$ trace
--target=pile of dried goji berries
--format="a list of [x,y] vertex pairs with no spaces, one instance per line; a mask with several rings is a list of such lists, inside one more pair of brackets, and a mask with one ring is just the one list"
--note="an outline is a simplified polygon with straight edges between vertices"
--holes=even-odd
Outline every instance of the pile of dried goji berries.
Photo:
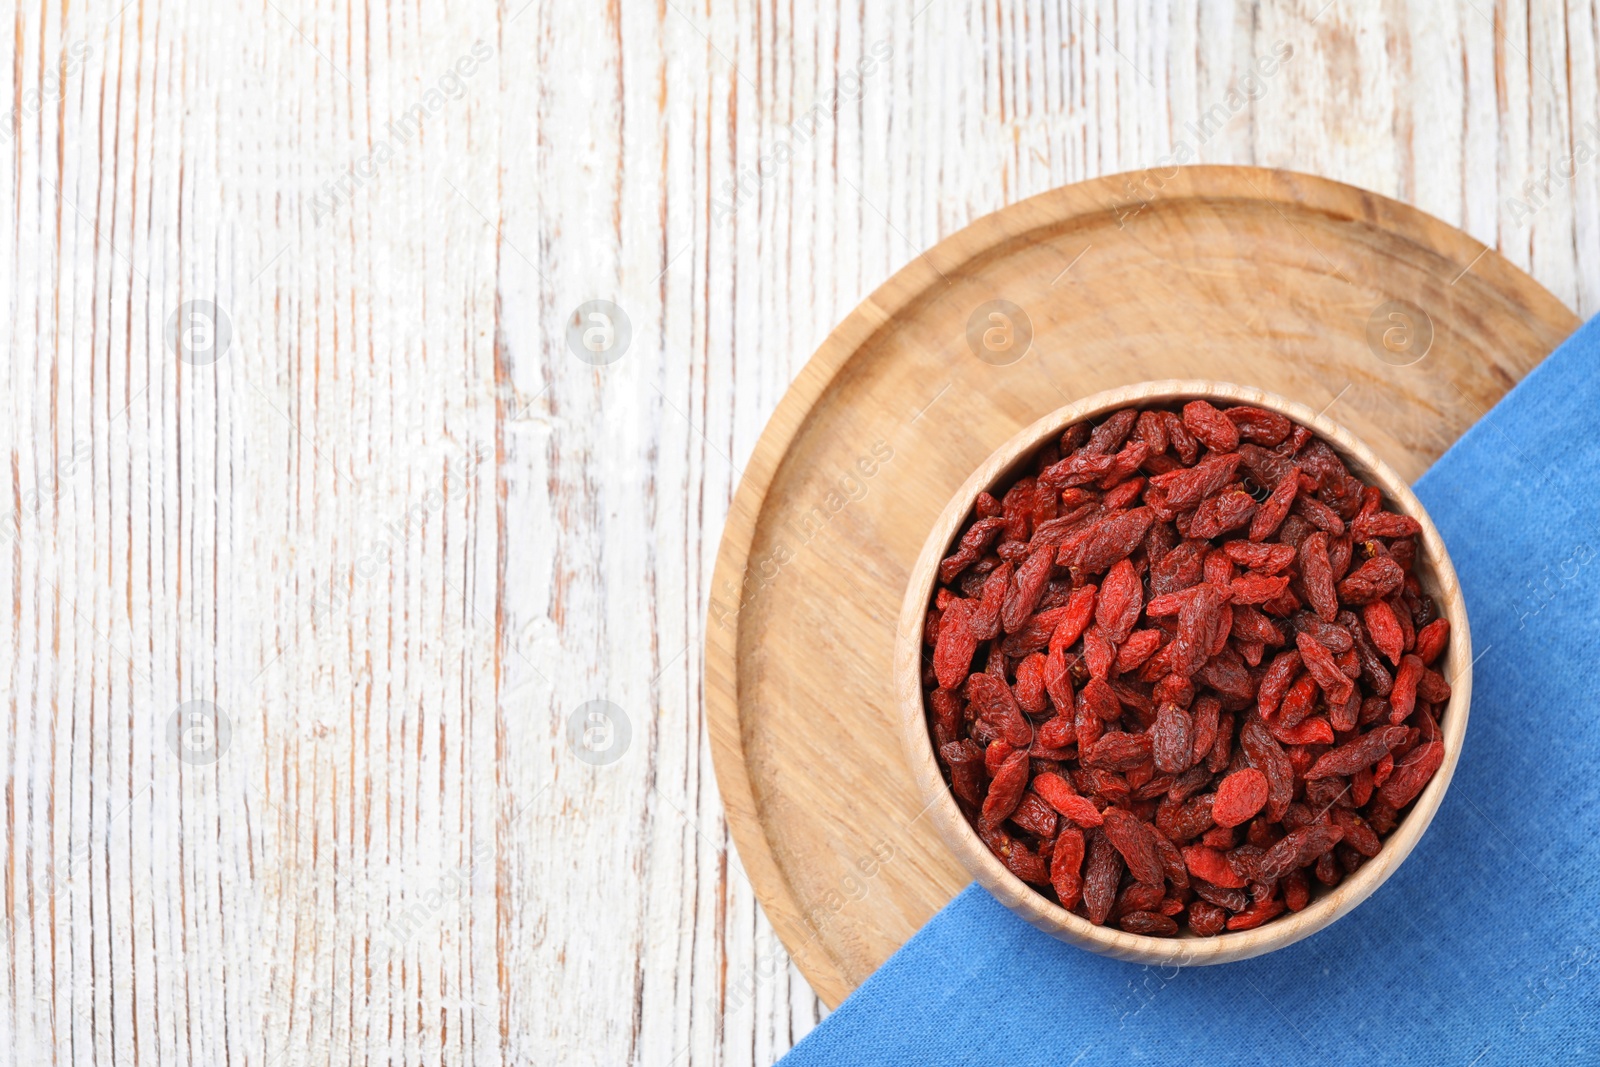
[[1444,759],[1438,719],[1451,688],[1435,669],[1450,630],[1413,573],[1419,523],[1384,509],[1380,492],[1352,475],[1329,445],[1279,413],[1194,401],[1177,410],[1125,410],[1066,430],[999,499],[982,493],[952,555],[942,561],[925,631],[927,707],[938,756],[959,804],[994,854],[1016,875],[1090,921],[1153,936],[1249,929],[1308,904],[1316,883],[1332,887],[1372,857]]

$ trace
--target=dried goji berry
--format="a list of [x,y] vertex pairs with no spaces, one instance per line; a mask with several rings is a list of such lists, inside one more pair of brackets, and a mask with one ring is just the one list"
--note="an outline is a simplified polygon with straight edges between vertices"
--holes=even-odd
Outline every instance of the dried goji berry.
[[948,765],[954,765],[975,762],[981,763],[983,759],[983,749],[969,738],[946,743],[939,746],[940,759]]
[[1218,786],[1212,814],[1216,823],[1223,827],[1233,827],[1246,823],[1262,810],[1268,800],[1268,783],[1264,774],[1253,768],[1244,768],[1225,777]]
[[1035,650],[1046,647],[1051,636],[1070,609],[1070,605],[1063,605],[1036,613],[1017,631],[1006,636],[998,646],[991,645],[991,649],[998,647],[1007,657],[1020,658]]
[[1237,605],[1258,605],[1274,599],[1283,594],[1289,583],[1289,576],[1269,576],[1257,573],[1247,573],[1231,582],[1229,587],[1231,600]]
[[1252,519],[1248,535],[1249,541],[1260,542],[1277,531],[1289,513],[1299,491],[1299,468],[1290,467],[1273,489],[1267,500],[1258,509]]
[[1188,762],[1191,765],[1197,764],[1207,756],[1216,742],[1219,730],[1221,705],[1220,700],[1212,696],[1203,696],[1195,699],[1192,711],[1191,751]]
[[1097,586],[1087,585],[1073,591],[1057,624],[1049,639],[1048,646],[1050,651],[1064,651],[1077,642],[1093,618],[1096,600]]
[[980,835],[993,853],[1004,863],[1011,872],[1024,881],[1035,884],[1047,884],[1049,880],[1048,869],[1037,853],[997,826],[984,829],[980,827]]
[[1351,633],[1343,627],[1333,622],[1327,622],[1312,614],[1303,612],[1297,614],[1290,620],[1297,633],[1305,633],[1314,638],[1330,652],[1337,655],[1350,651],[1354,643]]
[[1222,698],[1246,704],[1255,697],[1255,686],[1253,678],[1236,652],[1225,646],[1213,655],[1197,675],[1205,684],[1215,690]]
[[1378,792],[1378,799],[1390,807],[1397,809],[1409,804],[1425,787],[1442,764],[1444,753],[1442,742],[1432,741],[1414,748],[1395,768]]
[[1163,703],[1157,710],[1156,719],[1150,730],[1151,750],[1156,769],[1169,774],[1177,774],[1187,768],[1191,757],[1192,724],[1189,716],[1183,709],[1172,703]]
[[1334,741],[1334,732],[1329,719],[1322,717],[1306,718],[1292,726],[1284,724],[1269,725],[1269,730],[1280,743],[1291,746],[1298,746],[1330,744]]
[[1404,633],[1394,611],[1388,602],[1380,599],[1371,601],[1362,607],[1362,621],[1373,644],[1392,664],[1398,665],[1404,652]]
[[1082,659],[1092,678],[1103,682],[1107,679],[1116,660],[1117,650],[1112,641],[1096,626],[1091,628],[1083,637]]
[[1083,885],[1081,871],[1085,853],[1085,841],[1081,830],[1070,827],[1060,831],[1055,841],[1050,868],[1050,881],[1062,906],[1069,909],[1076,907],[1081,898]]
[[1301,657],[1298,651],[1288,650],[1278,654],[1262,677],[1257,696],[1257,707],[1260,715],[1269,716],[1276,713],[1283,698],[1288,691],[1301,667]]
[[1377,537],[1388,538],[1398,538],[1417,535],[1421,532],[1421,524],[1412,517],[1374,510],[1370,512],[1363,510],[1355,519],[1352,527],[1355,538],[1362,541]]
[[1053,749],[1061,749],[1074,744],[1077,740],[1075,723],[1070,713],[1063,713],[1041,724],[1036,732],[1035,739],[1036,744]]
[[[1148,446],[1141,442],[1131,442],[1114,455],[1112,462],[1097,483],[1100,489],[1112,490],[1120,486],[1126,479],[1140,468],[1148,457]],[[1107,501],[1118,500],[1123,504],[1131,499],[1133,495],[1115,492],[1107,494]],[[1108,507],[1120,506],[1120,504],[1107,503]]]
[[1151,757],[1152,740],[1145,735],[1109,730],[1082,755],[1082,762],[1087,767],[1108,770],[1127,770],[1143,763]]
[[1238,428],[1216,408],[1205,400],[1195,400],[1185,405],[1182,412],[1183,423],[1196,439],[1214,452],[1224,453],[1231,452],[1238,447],[1240,436]]
[[1035,778],[1034,785],[1041,795],[1059,814],[1080,827],[1091,828],[1102,824],[1103,817],[1100,811],[1091,800],[1076,793],[1065,780],[1056,775],[1042,774]]
[[967,676],[978,641],[969,628],[970,602],[963,599],[952,600],[941,618],[938,641],[935,647],[933,661],[935,673],[942,688],[953,689],[961,685]]
[[971,610],[968,622],[968,627],[976,639],[982,641],[994,639],[1000,629],[1000,617],[1005,597],[1009,588],[1014,568],[1010,562],[1002,562],[986,577],[981,587],[978,604]]
[[1195,934],[1202,937],[1214,936],[1224,928],[1227,920],[1227,913],[1222,907],[1200,900],[1191,902],[1188,907],[1188,925]]
[[1147,629],[1137,631],[1129,635],[1117,651],[1114,666],[1115,673],[1125,673],[1134,671],[1160,648],[1163,638],[1162,632],[1158,629]]
[[1332,776],[1349,776],[1364,768],[1369,768],[1405,739],[1407,730],[1403,727],[1387,727],[1373,730],[1320,756],[1305,776],[1308,780]]
[[1385,556],[1376,556],[1368,560],[1338,583],[1337,591],[1341,601],[1352,604],[1364,604],[1372,600],[1389,595],[1401,586],[1405,577],[1403,570],[1393,559]]
[[1099,424],[1092,429],[1087,445],[1092,449],[1102,452],[1113,452],[1120,448],[1132,432],[1137,422],[1139,412],[1134,409],[1123,409],[1109,415]]
[[1160,413],[1153,411],[1144,411],[1139,413],[1133,434],[1134,438],[1146,444],[1151,455],[1158,455],[1167,451],[1169,440],[1164,421]]
[[1447,618],[1438,618],[1429,623],[1416,633],[1414,652],[1425,666],[1431,666],[1441,653],[1448,639],[1451,624]]
[[1190,524],[1189,536],[1204,539],[1213,539],[1227,532],[1244,526],[1251,520],[1258,506],[1255,500],[1243,489],[1229,489],[1205,500],[1196,510]]
[[1201,668],[1212,653],[1213,628],[1219,623],[1222,609],[1226,603],[1227,594],[1206,583],[1192,588],[1193,595],[1184,600],[1178,609],[1177,628],[1171,646],[1174,650],[1173,672],[1185,677],[1191,677]]
[[1175,935],[1178,931],[1178,925],[1173,919],[1157,912],[1145,911],[1132,911],[1120,917],[1118,923],[1121,929],[1130,933],[1166,936]]
[[1214,774],[1218,773],[1229,764],[1233,749],[1234,729],[1236,718],[1233,712],[1223,712],[1220,717],[1216,738],[1206,758],[1206,769]]
[[1417,696],[1422,700],[1432,704],[1444,703],[1449,700],[1452,692],[1450,685],[1443,677],[1433,670],[1425,668],[1420,675],[1417,686]]
[[1383,786],[1393,771],[1395,763],[1395,758],[1392,751],[1379,759],[1372,769],[1373,786],[1378,789]]
[[1194,466],[1152,477],[1149,482],[1149,489],[1159,494],[1166,508],[1175,511],[1191,509],[1232,481],[1239,465],[1239,455],[1212,455]]
[[1353,691],[1351,680],[1345,676],[1333,659],[1333,654],[1310,634],[1302,632],[1297,637],[1297,647],[1301,653],[1302,661],[1309,674],[1323,691],[1331,703],[1343,703]]
[[1024,748],[1032,742],[1032,727],[1023,715],[1012,692],[1002,679],[987,673],[975,673],[966,680],[967,699],[979,717],[990,724],[1015,748]]
[[[1058,823],[1057,814],[1035,793],[1030,791],[1025,793],[1022,799],[1010,816],[1011,820],[1016,826],[1042,840],[1049,840],[1055,836]],[[1032,756],[1031,749],[1028,755]]]
[[1271,737],[1264,724],[1258,719],[1246,720],[1239,737],[1241,747],[1253,766],[1265,775],[1268,785],[1267,819],[1275,822],[1281,820],[1293,796],[1292,768],[1277,741]]
[[1425,669],[1420,658],[1408,654],[1402,658],[1394,683],[1388,698],[1391,706],[1390,721],[1397,724],[1408,718],[1414,709],[1418,684]]
[[1043,672],[1043,680],[1046,692],[1059,715],[1071,721],[1075,706],[1070,671],[1064,651],[1053,648],[1046,657]]
[[[1165,674],[1152,686],[1151,695],[1153,706],[1167,701],[1182,706],[1193,703],[1196,689],[1190,679],[1175,674]],[[1170,664],[1160,664],[1170,644],[1162,653],[1148,662],[1147,666],[1158,665],[1161,670],[1170,670]]]
[[1294,869],[1310,864],[1342,839],[1343,831],[1331,822],[1315,822],[1291,831],[1264,853],[1255,864],[1255,880],[1265,882],[1276,881]]
[[1325,621],[1332,622],[1338,612],[1338,602],[1334,584],[1332,567],[1327,550],[1328,539],[1326,533],[1319,531],[1307,537],[1299,547],[1302,581],[1305,587],[1307,598],[1319,617]]
[[[1145,612],[1150,615],[1149,604],[1166,595],[1186,589],[1201,581],[1203,574],[1203,563],[1206,552],[1203,544],[1198,542],[1180,541],[1156,564],[1151,567],[1148,577],[1150,593]],[[1177,609],[1174,603],[1173,612]]]
[[1337,536],[1344,532],[1344,525],[1342,520],[1334,510],[1313,496],[1302,494],[1296,498],[1292,511],[1303,517],[1314,526],[1328,534]]
[[1017,749],[1003,739],[995,739],[989,743],[984,752],[984,762],[987,773],[992,776],[998,773],[1006,761]]
[[1244,540],[1230,540],[1222,547],[1229,557],[1241,566],[1261,576],[1276,575],[1295,561],[1296,553],[1291,546],[1268,543],[1260,543]]
[[1343,830],[1343,842],[1350,845],[1363,855],[1369,857],[1376,856],[1381,849],[1381,841],[1375,831],[1356,813],[1345,808],[1335,807],[1329,810],[1333,820]]
[[1310,895],[1309,882],[1303,870],[1293,870],[1282,879],[1284,902],[1289,911],[1301,911],[1309,904]]
[[1029,770],[1029,757],[1026,751],[1015,751],[1009,755],[994,776],[983,805],[982,822],[994,826],[1008,818],[1021,800],[1028,782]]
[[1183,466],[1190,466],[1195,464],[1199,451],[1199,443],[1185,425],[1180,415],[1170,411],[1159,412],[1164,419],[1171,449],[1175,452]]
[[1103,821],[1102,831],[1107,839],[1122,856],[1130,872],[1139,882],[1160,886],[1164,877],[1163,870],[1153,837],[1146,824],[1122,808],[1112,807],[1102,813]]
[[1092,748],[1105,731],[1104,722],[1084,700],[1080,699],[1077,703],[1074,725],[1080,756]]
[[1212,809],[1215,794],[1202,794],[1181,805],[1165,801],[1158,805],[1155,822],[1158,829],[1172,841],[1179,842],[1191,840],[1213,827]]
[[[1257,863],[1266,850],[1264,846],[1252,842],[1236,847],[1225,854],[1225,858],[1236,877],[1255,884],[1251,886],[1252,896],[1256,895],[1256,886],[1260,884],[1256,871]],[[1265,829],[1271,832],[1266,823],[1259,819],[1251,823],[1247,837],[1266,839],[1256,831]]]
[[1059,560],[1073,572],[1080,575],[1101,573],[1112,564],[1130,555],[1139,545],[1154,520],[1154,514],[1149,507],[1141,507],[1108,516],[1095,525],[1090,534],[1070,552],[1063,546],[1062,552],[1065,557]]
[[1031,512],[1035,499],[1035,479],[1025,477],[1012,485],[1001,501],[1002,518],[1007,522],[1002,539],[1009,541],[1025,541],[1030,533],[1029,527]]
[[1237,572],[1235,565],[1226,552],[1219,548],[1214,548],[1207,551],[1204,557],[1202,571],[1203,580],[1212,585],[1225,588],[1231,583]]
[[1084,685],[1079,697],[1079,706],[1086,706],[1096,717],[1105,722],[1114,722],[1121,718],[1121,704],[1114,689],[1102,679],[1090,678]]
[[1083,486],[1104,476],[1111,468],[1114,462],[1114,456],[1086,446],[1040,472],[1039,481],[1051,487],[1059,488]]
[[1111,568],[1101,585],[1095,612],[1095,621],[1110,642],[1117,645],[1127,639],[1138,619],[1144,603],[1142,583],[1131,562],[1123,558]]
[[939,570],[940,581],[947,583],[953,581],[965,568],[978,560],[984,551],[1005,526],[1005,521],[999,517],[981,518],[970,527],[962,537],[956,553],[941,562]]
[[1228,408],[1222,412],[1237,428],[1241,439],[1273,447],[1283,442],[1293,430],[1293,423],[1286,417],[1278,413],[1255,407],[1241,405]]
[[1044,667],[1047,659],[1042,653],[1034,652],[1025,658],[1017,665],[1014,694],[1023,711],[1032,715],[1042,714],[1048,707],[1044,685]]
[[1190,884],[1186,865],[1178,847],[1151,823],[1143,824],[1155,845],[1165,878],[1175,890],[1186,890]]
[[1224,888],[1243,888],[1246,883],[1233,869],[1222,852],[1202,845],[1184,847],[1181,851],[1190,874],[1210,884]]
[[1090,920],[1097,925],[1103,925],[1110,913],[1123,867],[1121,855],[1104,835],[1104,826],[1091,830],[1087,836],[1087,864],[1083,887],[1083,902]]

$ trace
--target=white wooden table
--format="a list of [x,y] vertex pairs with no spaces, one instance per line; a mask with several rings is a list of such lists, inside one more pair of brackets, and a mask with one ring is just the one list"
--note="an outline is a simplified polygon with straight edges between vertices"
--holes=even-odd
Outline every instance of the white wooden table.
[[809,4],[485,0],[15,3],[4,39],[13,113],[0,131],[4,303],[9,354],[0,404],[9,490],[0,506],[0,818],[3,822],[0,1060],[22,1064],[770,1064],[825,1014],[763,921],[724,830],[700,707],[700,649],[711,565],[728,499],[767,414],[830,325],[919,250],[989,210],[1065,182],[1181,158],[1311,170],[1412,202],[1498,248],[1585,316],[1600,308],[1600,20],[1595,5],[1270,3],[909,0],[818,11]]

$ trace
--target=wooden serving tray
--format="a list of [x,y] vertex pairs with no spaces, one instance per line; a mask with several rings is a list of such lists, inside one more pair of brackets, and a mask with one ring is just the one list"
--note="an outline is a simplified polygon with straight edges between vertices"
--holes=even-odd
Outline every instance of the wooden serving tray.
[[1198,167],[1113,176],[1058,189],[980,219],[911,262],[840,323],[791,386],[757,444],[731,509],[712,582],[706,655],[706,706],[717,776],[738,852],[768,917],[808,982],[835,1006],[969,881],[925,817],[901,752],[891,669],[894,632],[909,571],[935,518],[968,475],[1014,432],[1055,408],[1099,390],[1157,378],[1211,378],[1255,386],[1303,403],[1348,428],[1411,481],[1580,323],[1573,313],[1529,277],[1470,236],[1406,205],[1322,178],[1252,168]]

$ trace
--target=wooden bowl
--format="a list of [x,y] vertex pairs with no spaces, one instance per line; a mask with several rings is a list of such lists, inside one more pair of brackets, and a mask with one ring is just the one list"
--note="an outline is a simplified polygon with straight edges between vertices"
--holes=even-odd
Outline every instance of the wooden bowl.
[[[967,480],[939,516],[913,568],[897,630],[894,665],[896,690],[905,754],[930,818],[961,863],[1001,902],[1036,927],[1064,941],[1113,958],[1158,965],[1207,965],[1246,959],[1289,945],[1327,926],[1365,900],[1406,858],[1428,827],[1448,787],[1463,743],[1471,694],[1471,642],[1464,602],[1450,558],[1434,524],[1408,485],[1362,443],[1331,420],[1295,402],[1252,388],[1207,380],[1165,380],[1100,392],[1043,417],[999,447]],[[1038,449],[1072,424],[1130,406],[1165,405],[1201,398],[1220,404],[1247,404],[1279,412],[1316,433],[1342,457],[1351,472],[1382,491],[1390,508],[1420,521],[1422,530],[1414,571],[1452,625],[1442,670],[1453,690],[1440,722],[1445,752],[1442,765],[1378,854],[1333,889],[1324,892],[1301,911],[1286,913],[1256,929],[1212,936],[1151,937],[1095,925],[1058,905],[1015,876],[993,855],[961,813],[937,763],[929,730],[922,685],[923,628],[941,559],[948,555],[980,492],[1009,482]]]

